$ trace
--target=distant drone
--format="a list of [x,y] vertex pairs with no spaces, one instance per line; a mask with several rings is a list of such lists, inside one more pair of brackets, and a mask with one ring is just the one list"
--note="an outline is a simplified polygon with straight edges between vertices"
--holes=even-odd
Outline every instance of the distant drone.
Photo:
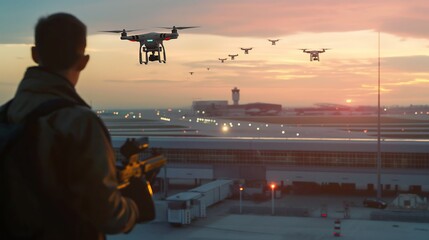
[[236,56],[237,58],[238,54],[234,54],[236,55],[227,55],[232,58],[230,59],[233,60],[234,60]]
[[[177,27],[173,26],[174,27],[162,27],[160,28],[171,29],[171,33],[160,33],[154,32],[137,35],[128,36],[127,34],[128,32],[139,31],[137,30],[113,30],[103,31],[101,32],[121,33],[120,40],[127,40],[140,43],[139,54],[139,60],[140,64],[144,63],[146,64],[150,61],[157,61],[161,62],[166,63],[166,52],[163,43],[164,40],[167,41],[171,39],[177,39],[179,35],[178,30],[186,29],[191,28],[195,28],[198,26],[181,27]],[[142,49],[145,54],[146,57],[144,62],[142,56]],[[148,56],[149,52],[152,55]],[[163,55],[160,53],[163,52]]]
[[329,48],[322,48],[322,50],[315,50],[299,49],[301,50],[305,53],[309,53],[310,55],[310,61],[320,61],[319,54],[325,52],[327,50],[329,50]]
[[191,76],[192,74],[193,76],[194,72],[189,72]]
[[251,50],[253,49],[251,48],[241,48],[241,50],[244,50],[244,54],[248,54],[250,49]]
[[227,60],[227,58],[219,58],[217,59],[221,61],[221,63],[224,63],[225,60]]
[[273,44],[271,45],[276,45],[276,42],[280,40],[281,39],[277,39],[273,40],[269,39],[267,40],[269,41]]

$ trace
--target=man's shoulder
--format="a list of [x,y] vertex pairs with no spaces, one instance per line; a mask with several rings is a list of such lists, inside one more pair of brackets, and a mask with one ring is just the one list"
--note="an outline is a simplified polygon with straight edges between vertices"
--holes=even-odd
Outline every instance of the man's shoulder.
[[87,120],[100,121],[100,119],[96,113],[91,109],[86,106],[84,106],[76,104],[76,105],[59,110],[61,111],[60,113],[64,114],[70,117],[70,118],[74,118],[82,121]]
[[52,119],[54,123],[56,129],[66,135],[81,136],[77,138],[87,138],[91,136],[95,136],[104,135],[109,139],[109,134],[103,122],[94,111],[89,108],[85,106],[76,105],[76,106],[65,108],[60,110],[54,115]]

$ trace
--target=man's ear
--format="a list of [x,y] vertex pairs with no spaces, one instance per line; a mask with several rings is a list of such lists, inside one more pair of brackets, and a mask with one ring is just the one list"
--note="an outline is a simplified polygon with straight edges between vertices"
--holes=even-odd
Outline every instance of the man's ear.
[[89,55],[84,55],[80,57],[76,65],[76,69],[79,71],[82,71],[86,66],[89,61],[90,57]]
[[38,64],[39,64],[39,56],[37,48],[34,46],[31,48],[31,53],[33,61]]

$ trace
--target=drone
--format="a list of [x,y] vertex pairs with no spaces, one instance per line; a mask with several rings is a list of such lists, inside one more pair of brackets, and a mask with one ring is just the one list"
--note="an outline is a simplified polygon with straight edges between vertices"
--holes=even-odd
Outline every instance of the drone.
[[[143,34],[135,35],[128,36],[127,33],[137,31],[139,30],[125,30],[127,29],[119,30],[115,30],[101,31],[104,32],[117,33],[121,33],[120,40],[127,40],[140,43],[139,54],[139,60],[140,64],[148,64],[149,61],[156,61],[166,63],[166,51],[162,41],[167,41],[171,39],[177,39],[179,35],[178,30],[193,28],[197,28],[199,26],[178,27],[175,26],[171,27],[160,27],[166,29],[171,29],[171,33],[162,33],[152,32]],[[142,55],[142,51],[145,52],[145,61],[143,61]],[[161,52],[163,53],[161,56]]]
[[232,58],[230,59],[233,60],[234,60],[236,56],[237,58],[238,54],[234,54],[236,55],[227,55]]
[[192,74],[193,76],[194,72],[189,72],[191,76]]
[[227,58],[219,58],[217,59],[221,61],[221,63],[224,63],[225,60],[227,60]]
[[301,50],[305,53],[309,53],[310,55],[310,61],[320,61],[319,54],[325,52],[327,50],[329,50],[329,48],[322,48],[322,50],[315,50],[299,49]]
[[244,54],[248,54],[250,49],[251,50],[253,49],[251,48],[241,48],[241,50],[244,50]]
[[269,39],[267,40],[269,41],[273,44],[271,45],[276,45],[276,42],[280,40],[281,39],[277,39],[273,40]]

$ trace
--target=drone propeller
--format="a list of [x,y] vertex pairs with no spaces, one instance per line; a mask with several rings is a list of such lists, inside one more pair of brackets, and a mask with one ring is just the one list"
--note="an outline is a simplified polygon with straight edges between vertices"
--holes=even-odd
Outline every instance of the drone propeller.
[[118,33],[121,33],[125,31],[126,32],[131,32],[143,30],[144,29],[137,29],[129,30],[124,29],[120,30],[111,30],[99,31],[100,32]]
[[192,28],[197,28],[200,26],[193,26],[179,27],[174,26],[172,27],[158,27],[160,28],[169,29],[174,30],[172,29],[180,30]]

